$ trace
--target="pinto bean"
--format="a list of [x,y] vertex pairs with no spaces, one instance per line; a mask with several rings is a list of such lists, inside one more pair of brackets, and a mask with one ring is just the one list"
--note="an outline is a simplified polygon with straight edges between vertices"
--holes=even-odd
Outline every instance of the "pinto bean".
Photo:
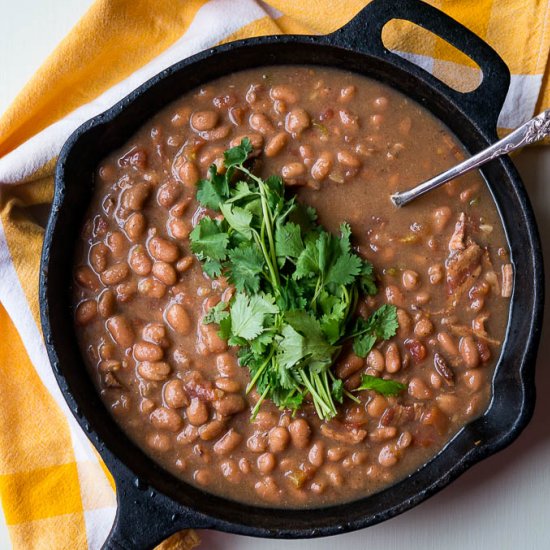
[[131,346],[133,343],[134,336],[132,328],[127,318],[121,315],[117,315],[108,319],[106,323],[107,328],[113,339],[120,346],[125,349]]
[[166,292],[166,286],[161,282],[151,277],[140,280],[138,287],[138,292],[143,296],[150,298],[154,298],[158,299],[163,297]]
[[346,103],[350,101],[355,97],[357,89],[355,85],[350,85],[341,89],[340,92],[339,96],[338,101],[342,103]]
[[186,409],[186,413],[188,421],[195,426],[199,426],[206,423],[208,421],[209,413],[206,404],[197,397],[192,397],[190,404]]
[[213,448],[216,454],[227,454],[234,450],[242,441],[242,436],[232,428],[231,428],[217,441]]
[[277,156],[284,148],[288,142],[289,138],[287,132],[279,132],[272,137],[267,143],[264,150],[266,157],[271,158]]
[[217,378],[215,382],[216,387],[227,393],[236,393],[240,391],[241,387],[238,381],[232,379],[226,378]]
[[364,361],[365,360],[353,353],[348,353],[343,360],[339,361],[336,370],[336,375],[340,378],[345,380],[350,376],[359,370],[364,366]]
[[98,299],[98,312],[103,318],[107,318],[111,316],[114,312],[116,307],[116,297],[113,291],[109,289],[105,289],[100,295]]
[[305,171],[306,173],[305,167],[302,163],[298,162],[291,162],[283,166],[281,170],[281,175],[285,184],[292,186],[295,185],[301,185],[306,182],[304,180]]
[[188,256],[181,258],[176,264],[176,270],[181,273],[182,273],[189,270],[189,269],[192,265],[194,260],[192,256]]
[[267,450],[268,442],[268,434],[265,432],[256,432],[248,438],[247,443],[247,448],[251,451],[255,453],[262,453]]
[[379,464],[385,467],[391,467],[395,465],[398,461],[398,456],[393,446],[391,445],[386,445],[381,449],[379,454],[378,459]]
[[257,156],[261,151],[264,143],[264,139],[262,134],[256,133],[249,133],[244,135],[233,138],[230,143],[230,147],[234,147],[240,145],[243,139],[246,137],[249,139],[253,148],[253,156]]
[[136,244],[130,251],[128,261],[130,268],[137,274],[142,276],[146,276],[151,272],[153,263],[148,254],[144,246],[140,244]]
[[179,256],[179,251],[177,246],[173,243],[160,237],[152,237],[148,243],[148,249],[151,256],[157,260],[170,263],[175,262]]
[[97,314],[97,304],[95,300],[87,300],[80,303],[76,308],[75,317],[77,324],[83,326],[89,323],[96,318]]
[[480,357],[478,348],[473,338],[469,336],[466,336],[461,338],[459,345],[459,350],[465,365],[468,369],[472,369],[478,367],[480,363]]
[[232,354],[228,353],[222,353],[217,356],[216,361],[216,365],[217,369],[221,376],[228,377],[235,377],[238,371],[238,366],[236,358]]
[[177,443],[183,445],[189,445],[195,442],[198,438],[198,428],[191,424],[187,424],[183,430],[179,433],[176,439]]
[[157,193],[157,201],[159,205],[164,207],[169,208],[174,205],[180,195],[182,190],[181,186],[174,181],[170,181],[163,184],[159,189]]
[[185,161],[180,165],[178,172],[179,178],[183,184],[189,187],[195,186],[200,179],[200,175],[197,167],[194,162],[189,161]]
[[358,128],[358,116],[352,113],[346,109],[339,109],[338,113],[340,120],[343,126],[349,130]]
[[414,377],[410,379],[408,386],[408,393],[416,399],[421,400],[425,400],[430,399],[434,396],[432,391],[420,377]]
[[399,349],[396,343],[390,342],[386,349],[385,355],[385,359],[386,371],[389,373],[394,373],[398,372],[401,368],[402,364]]
[[223,416],[228,416],[233,415],[244,410],[246,406],[244,399],[239,395],[235,394],[227,395],[221,399],[213,402],[213,405],[217,412]]
[[434,210],[432,214],[432,227],[436,233],[440,233],[444,230],[448,223],[452,215],[451,207],[444,206]]
[[163,393],[164,401],[168,407],[176,409],[188,406],[190,402],[186,392],[184,391],[183,382],[179,379],[173,379],[166,383],[163,389]]
[[367,411],[371,417],[376,418],[380,418],[388,406],[388,402],[386,398],[380,395],[376,395],[372,397],[367,406]]
[[223,476],[231,483],[236,484],[241,481],[241,476],[239,468],[237,464],[234,460],[229,459],[224,461],[220,463],[220,468]]
[[269,447],[272,452],[277,453],[284,451],[287,447],[290,440],[290,435],[287,429],[283,427],[274,427],[269,431],[268,438]]
[[128,264],[122,262],[113,265],[105,270],[101,275],[102,282],[106,285],[114,285],[119,283],[123,281],[128,277],[129,273],[129,269]]
[[346,167],[356,169],[360,167],[361,163],[360,159],[353,154],[346,150],[340,150],[337,154],[337,158],[338,162]]
[[[224,126],[219,126],[213,129],[208,131],[204,131],[200,132],[200,136],[207,141],[215,141],[226,138],[229,134],[231,130],[231,125],[222,125]],[[223,162],[222,165],[217,167],[220,172],[223,166]]]
[[150,185],[145,182],[140,182],[124,190],[121,195],[121,205],[124,209],[132,211],[138,211],[142,210],[145,202],[149,196],[150,192]]
[[138,363],[137,370],[140,376],[146,380],[153,381],[162,381],[166,380],[171,370],[170,366],[168,363],[161,361],[156,362],[152,362],[144,361],[146,362]]
[[437,339],[443,351],[445,351],[448,355],[455,356],[459,354],[459,350],[453,338],[450,334],[443,332],[437,334]]
[[146,440],[146,444],[153,450],[162,452],[166,452],[172,448],[172,441],[170,437],[166,434],[155,432],[147,435]]
[[285,129],[295,138],[300,136],[304,130],[308,128],[311,124],[311,120],[309,115],[304,109],[300,108],[293,108],[287,115],[285,119]]
[[320,467],[324,464],[325,446],[322,441],[316,441],[309,450],[308,457],[309,462],[314,466]]
[[393,426],[383,426],[377,428],[369,433],[369,439],[375,442],[380,442],[392,439],[396,436],[397,432],[397,428]]
[[298,101],[299,97],[298,93],[293,89],[289,86],[285,85],[276,85],[271,88],[270,93],[270,97],[274,100],[280,100],[290,104],[296,103]]
[[249,124],[252,129],[261,133],[265,135],[270,133],[274,131],[273,123],[271,121],[264,113],[252,113],[249,118]]
[[170,233],[172,237],[182,240],[187,238],[191,232],[192,228],[188,222],[180,218],[175,218],[173,217],[168,220],[167,226]]
[[288,428],[289,433],[293,444],[296,448],[301,449],[305,448],[308,444],[311,436],[311,429],[309,425],[306,420],[300,418],[295,420],[291,422]]
[[479,391],[482,388],[486,381],[486,377],[484,372],[480,369],[474,369],[472,370],[468,370],[464,373],[463,377],[463,381],[470,391],[475,392]]
[[206,469],[196,469],[193,475],[193,480],[199,485],[205,486],[211,483],[212,477],[212,472]]
[[116,286],[116,299],[118,302],[125,303],[131,300],[134,295],[136,294],[137,290],[137,284],[134,280],[126,282],[121,283]]
[[100,273],[104,271],[107,267],[109,251],[108,247],[102,243],[97,243],[90,248],[89,259],[90,263],[96,272]]
[[124,225],[125,232],[129,239],[133,242],[135,242],[142,237],[145,232],[147,225],[146,219],[144,215],[140,212],[133,212],[127,219]]
[[192,327],[191,324],[191,320],[184,306],[178,303],[172,303],[167,309],[165,315],[166,321],[173,330],[179,334],[185,335],[189,333]]
[[210,353],[219,353],[227,350],[227,342],[221,338],[218,334],[218,330],[214,324],[207,325],[201,325],[201,329],[206,347]]
[[177,277],[176,271],[172,265],[168,263],[164,262],[155,262],[152,267],[152,272],[155,277],[168,286],[174,285],[176,283]]
[[428,274],[429,280],[431,285],[436,285],[442,282],[444,277],[444,267],[440,264],[435,264],[430,266],[428,270]]
[[259,470],[262,474],[269,474],[275,469],[277,462],[275,457],[271,452],[267,452],[260,455],[257,460],[257,466]]
[[203,425],[199,429],[199,436],[201,440],[205,441],[209,441],[214,439],[218,437],[223,431],[225,427],[225,422],[220,420],[213,420],[208,423]]
[[153,362],[160,361],[163,357],[164,353],[161,347],[153,343],[142,341],[134,344],[133,349],[133,354],[136,361],[146,361]]
[[196,111],[191,115],[190,122],[193,129],[197,131],[204,131],[213,129],[216,125],[218,123],[219,117],[218,113],[215,111]]
[[166,407],[159,407],[152,412],[150,416],[150,420],[154,427],[158,429],[164,429],[173,432],[180,430],[183,423],[181,416],[174,410]]
[[398,333],[401,338],[404,338],[408,336],[411,330],[412,321],[410,316],[403,308],[397,308],[397,318],[399,326]]
[[332,169],[333,165],[333,157],[332,153],[328,151],[325,151],[320,154],[315,162],[311,168],[311,177],[317,181],[321,181],[325,179],[329,174]]
[[93,291],[97,291],[101,286],[97,277],[97,276],[89,266],[81,266],[75,270],[75,279],[79,285]]
[[405,306],[405,300],[402,293],[398,287],[394,285],[388,285],[385,290],[386,300],[391,304],[401,308]]
[[383,372],[385,368],[385,360],[383,354],[377,349],[372,349],[369,353],[366,358],[367,366],[372,369],[378,372]]
[[417,288],[419,284],[419,276],[417,272],[412,270],[405,270],[402,275],[402,284],[405,290],[409,291],[413,290]]

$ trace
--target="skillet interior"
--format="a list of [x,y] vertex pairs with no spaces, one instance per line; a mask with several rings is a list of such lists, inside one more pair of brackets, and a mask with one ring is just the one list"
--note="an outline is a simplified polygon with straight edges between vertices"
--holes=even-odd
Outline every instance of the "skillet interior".
[[[117,479],[120,525],[127,538],[149,545],[178,529],[191,526],[208,527],[255,536],[306,537],[333,534],[378,523],[413,506],[449,483],[474,463],[502,448],[513,440],[529,420],[534,404],[534,361],[542,317],[542,261],[535,223],[520,178],[508,158],[492,162],[483,172],[499,209],[514,263],[522,278],[515,283],[506,340],[493,382],[493,399],[487,414],[463,428],[438,456],[409,478],[371,497],[326,508],[299,511],[261,508],[236,503],[203,492],[180,481],[156,464],[131,442],[112,419],[100,399],[86,371],[74,332],[71,302],[74,242],[93,192],[94,171],[99,161],[129,138],[152,115],[185,92],[212,79],[242,69],[275,64],[309,64],[333,66],[378,79],[419,102],[450,128],[469,151],[477,151],[495,139],[494,128],[505,90],[491,98],[498,106],[484,118],[476,108],[422,71],[381,50],[368,53],[347,49],[360,47],[344,32],[328,37],[269,37],[234,43],[177,64],[141,87],[107,112],[82,126],[67,142],[58,161],[54,203],[44,245],[40,285],[41,313],[46,344],[56,376],[69,406]],[[143,515],[147,513],[149,533],[144,532]]]

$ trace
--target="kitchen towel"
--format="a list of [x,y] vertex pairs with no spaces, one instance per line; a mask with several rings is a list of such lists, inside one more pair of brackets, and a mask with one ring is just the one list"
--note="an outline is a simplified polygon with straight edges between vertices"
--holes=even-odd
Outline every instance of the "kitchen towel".
[[[99,549],[112,524],[116,508],[114,486],[109,473],[68,410],[51,371],[40,330],[38,303],[38,268],[43,235],[43,219],[52,198],[54,162],[64,141],[81,123],[110,107],[147,79],[180,59],[221,43],[257,35],[288,33],[329,33],[346,23],[366,4],[366,0],[265,0],[163,0],[97,0],[77,25],[48,58],[0,120],[0,414],[0,500],[14,549]],[[514,127],[550,105],[549,61],[550,33],[550,0],[432,0],[432,4],[455,18],[493,46],[512,70],[511,88],[499,121],[501,132]],[[481,76],[474,63],[431,34],[398,20],[384,31],[385,45],[460,89],[473,89]],[[190,530],[172,539],[165,547],[182,550],[196,546],[199,538]]]

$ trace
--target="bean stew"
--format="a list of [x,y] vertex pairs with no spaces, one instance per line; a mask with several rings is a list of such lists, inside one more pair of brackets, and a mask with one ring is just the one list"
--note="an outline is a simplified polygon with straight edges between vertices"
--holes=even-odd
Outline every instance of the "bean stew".
[[[471,172],[401,209],[394,208],[388,197],[446,169],[464,157],[463,149],[449,130],[416,102],[380,83],[352,73],[321,67],[277,66],[245,71],[226,76],[191,92],[164,109],[97,168],[95,191],[75,253],[74,315],[81,349],[99,393],[118,423],[139,446],[172,474],[209,492],[261,506],[316,507],[365,497],[406,477],[434,457],[461,428],[486,410],[491,396],[491,380],[505,334],[514,274],[498,211],[480,175]],[[224,276],[209,278],[190,249],[189,235],[206,211],[196,200],[197,185],[213,164],[223,171],[223,151],[248,137],[253,147],[254,171],[263,177],[280,174],[289,193],[295,193],[299,202],[317,209],[319,223],[335,234],[343,221],[351,226],[355,251],[374,265],[378,281],[377,295],[361,297],[356,314],[365,317],[384,304],[396,306],[399,329],[393,338],[377,343],[364,359],[345,346],[332,370],[358,402],[345,397],[335,418],[321,421],[310,402],[295,412],[280,409],[265,399],[253,420],[250,412],[261,397],[255,390],[245,393],[250,371],[238,363],[236,349],[219,336],[217,324],[203,324],[204,315],[220,301],[229,302],[235,290]],[[391,396],[372,390],[356,391],[364,374],[405,384],[406,390]]]

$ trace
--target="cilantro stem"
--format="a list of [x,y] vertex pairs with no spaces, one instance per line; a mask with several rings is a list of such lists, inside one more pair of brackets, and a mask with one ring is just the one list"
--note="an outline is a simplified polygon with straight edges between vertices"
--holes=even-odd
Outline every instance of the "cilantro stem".
[[271,389],[269,385],[268,385],[260,397],[258,401],[255,405],[251,413],[251,421],[253,421],[256,417],[259,411],[261,405],[267,396],[270,390]]
[[267,233],[271,255],[271,259],[270,263],[272,263],[277,283],[280,287],[280,279],[278,269],[276,268],[277,264],[275,245],[273,234],[273,222],[266,195],[265,185],[262,179],[257,177],[241,164],[237,167],[240,170],[252,179],[257,182],[260,190],[260,197],[265,226]]
[[271,351],[268,357],[265,361],[259,368],[256,372],[254,376],[251,380],[247,386],[246,390],[246,394],[248,394],[252,389],[263,372],[271,360],[273,356],[275,351],[274,347],[271,347]]

